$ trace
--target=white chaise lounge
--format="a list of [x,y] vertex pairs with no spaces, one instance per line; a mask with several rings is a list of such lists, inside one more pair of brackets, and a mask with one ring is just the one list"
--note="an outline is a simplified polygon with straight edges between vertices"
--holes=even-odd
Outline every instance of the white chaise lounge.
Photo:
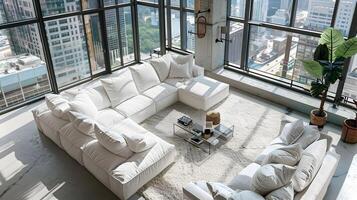
[[[229,86],[204,76],[202,67],[194,66],[192,57],[183,56],[173,57],[169,54],[160,58],[152,60],[151,64],[147,63],[135,65],[128,68],[117,71],[101,80],[96,80],[77,88],[68,90],[53,98],[59,98],[60,104],[58,101],[50,102],[50,96],[46,97],[46,102],[33,111],[34,118],[38,129],[87,169],[100,181],[121,199],[127,199],[131,196],[141,187],[156,176],[174,161],[175,155],[175,147],[144,129],[138,124],[159,111],[173,104],[178,100],[197,109],[207,110],[227,97],[229,93]],[[92,110],[94,114],[89,118],[102,126],[114,130],[123,123],[127,124],[127,130],[139,130],[144,131],[146,135],[156,141],[155,145],[149,149],[138,153],[132,152],[127,158],[113,153],[103,146],[94,135],[80,129],[75,121],[69,119],[66,113],[74,109],[69,104],[76,101],[79,95],[83,95],[89,99],[87,104],[78,106],[84,108],[82,115]],[[186,79],[169,77],[171,59],[178,61],[190,60],[190,70],[191,77]]]

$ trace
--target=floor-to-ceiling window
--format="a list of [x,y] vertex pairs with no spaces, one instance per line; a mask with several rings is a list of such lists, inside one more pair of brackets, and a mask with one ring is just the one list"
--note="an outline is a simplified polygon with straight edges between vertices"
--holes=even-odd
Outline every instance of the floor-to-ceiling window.
[[170,49],[175,49],[187,51],[194,52],[195,48],[195,23],[194,4],[194,0],[166,0],[166,6],[165,4],[166,12],[166,18],[167,24],[166,31],[167,47]]
[[[308,91],[310,83],[314,80],[304,69],[301,60],[311,59],[319,40],[322,31],[329,27],[334,27],[340,30],[346,38],[356,35],[356,28],[351,28],[356,5],[356,0],[342,0],[338,1],[332,0],[228,0],[228,10],[227,20],[228,31],[227,36],[230,40],[227,44],[225,59],[226,59],[226,64],[239,70],[244,73],[249,73],[277,83],[303,91]],[[336,98],[335,101],[341,96],[341,87],[345,86],[342,95],[352,97],[352,91],[357,91],[357,80],[352,78],[356,64],[355,58],[353,57],[345,84],[339,81],[331,86],[329,93],[331,99]]]

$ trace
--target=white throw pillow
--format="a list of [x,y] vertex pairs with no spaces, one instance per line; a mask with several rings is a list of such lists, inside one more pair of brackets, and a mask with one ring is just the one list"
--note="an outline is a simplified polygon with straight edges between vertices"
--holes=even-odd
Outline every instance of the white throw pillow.
[[300,144],[294,144],[288,146],[282,147],[278,149],[274,150],[267,155],[263,161],[262,165],[274,163],[277,164],[283,164],[291,166],[294,166],[300,161],[302,154],[303,149],[301,148]]
[[90,97],[90,98],[97,108],[98,110],[102,110],[111,106],[111,103],[109,98],[103,86],[101,85],[98,86],[93,88],[88,88],[83,91]]
[[273,191],[289,183],[296,170],[294,167],[289,166],[281,164],[269,164],[262,166],[255,174],[253,178],[252,185],[253,190],[258,193],[264,196]]
[[130,150],[137,153],[142,152],[152,147],[156,144],[156,140],[150,134],[148,131],[133,121],[129,119],[125,119],[115,126],[113,128],[114,131],[119,133],[122,134],[126,141]]
[[191,78],[192,76],[194,62],[194,58],[193,54],[185,55],[179,55],[175,54],[177,55],[172,55],[172,60],[178,64],[182,65],[183,64],[188,64],[189,72]]
[[273,191],[266,196],[265,197],[266,200],[293,200],[294,198],[294,191],[292,183],[290,183],[278,189]]
[[73,101],[69,102],[70,108],[71,106],[71,111],[73,111],[89,116],[87,117],[95,118],[96,115],[98,111],[95,105],[86,93],[81,93],[77,95],[76,95]]
[[233,194],[235,191],[224,184],[223,183],[213,182],[207,182],[207,186],[208,188],[211,193],[212,197],[216,200],[220,200],[220,199],[224,200],[228,200]]
[[126,100],[139,94],[138,93],[138,92],[132,77],[132,75],[130,71],[125,69],[124,71],[120,72],[118,76],[104,79],[101,79],[101,82],[107,93],[111,102],[112,107],[115,107]]
[[47,94],[45,97],[45,99],[47,106],[52,112],[55,116],[64,120],[69,121],[68,112],[70,109],[70,107],[68,103],[68,100],[64,98],[60,95],[52,94]]
[[161,82],[163,82],[169,76],[171,61],[172,61],[171,54],[166,54],[161,57],[153,59],[150,60],[150,63],[153,67],[158,75]]
[[191,77],[191,75],[189,69],[189,63],[179,64],[174,61],[172,61],[171,64],[169,78],[185,78],[187,79]]
[[83,114],[71,111],[69,113],[69,117],[72,124],[75,129],[82,133],[91,137],[95,138],[94,128],[96,123],[95,121],[87,116],[83,115]]
[[141,93],[148,89],[160,84],[161,83],[159,78],[155,70],[152,66],[151,64],[144,62],[142,63],[144,64],[131,66],[129,68],[131,72],[136,86],[139,92]]
[[309,125],[305,126],[302,136],[294,143],[296,144],[300,144],[303,149],[305,149],[311,144],[316,141],[320,138],[320,134],[318,128],[315,126],[314,126]]
[[302,120],[297,120],[297,121],[290,123],[286,124],[284,127],[280,136],[281,140],[285,143],[284,144],[288,145],[292,144],[299,139],[299,137],[303,134],[304,128],[304,124]]
[[232,196],[228,199],[231,200],[265,200],[265,198],[259,194],[256,193],[252,191],[246,190],[245,190],[238,192],[234,192]]
[[296,173],[294,175],[292,179],[294,189],[296,192],[300,192],[306,188],[312,181],[319,170],[324,159],[326,153],[327,145],[327,141],[325,138],[324,140],[320,140],[313,143],[306,148],[303,152],[303,154],[301,159],[297,167]]
[[124,138],[121,134],[115,131],[111,130],[109,130],[101,126],[97,125],[94,126],[95,134],[99,143],[105,148],[112,153],[127,159],[128,158],[132,156],[133,152],[130,151]]

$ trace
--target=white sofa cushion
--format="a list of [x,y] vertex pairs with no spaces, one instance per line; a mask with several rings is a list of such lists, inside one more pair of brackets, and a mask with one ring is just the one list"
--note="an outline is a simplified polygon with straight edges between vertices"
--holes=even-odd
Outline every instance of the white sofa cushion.
[[266,156],[271,152],[275,150],[286,146],[287,145],[279,144],[268,145],[257,157],[256,156],[255,163],[257,163],[261,165],[263,164],[263,160],[264,161]]
[[290,166],[279,164],[268,164],[261,167],[257,171],[253,177],[252,186],[254,191],[264,196],[277,189],[289,183],[296,170],[295,168]]
[[179,64],[174,61],[172,61],[170,67],[169,79],[170,78],[187,78],[185,79],[191,78],[192,74],[189,67],[189,63]]
[[311,144],[316,141],[320,138],[320,134],[318,128],[315,126],[306,125],[304,128],[303,134],[301,136],[295,143],[296,144],[300,144],[303,149],[305,149]]
[[59,130],[65,126],[66,125],[70,123],[70,122],[57,117],[50,111],[48,111],[43,113],[38,117],[38,118],[40,126],[41,126],[42,132],[60,147],[62,148],[62,147],[59,136]]
[[114,108],[123,115],[130,118],[135,121],[135,122],[140,123],[149,117],[155,114],[156,112],[155,104],[153,100],[143,95],[138,95],[122,103],[116,107]]
[[271,192],[267,195],[265,197],[266,200],[293,200],[294,198],[294,191],[292,183],[290,183],[286,185]]
[[119,124],[115,125],[112,130],[116,132],[116,133],[120,133],[125,139],[130,150],[137,153],[142,152],[152,147],[156,144],[156,140],[152,137],[151,136],[148,131],[141,126],[136,123],[132,120],[128,118],[119,123]]
[[150,63],[153,67],[157,73],[161,82],[163,82],[168,76],[170,71],[170,67],[172,59],[171,54],[167,54],[158,58],[152,59],[151,58]]
[[176,87],[169,85],[165,83],[162,83],[149,89],[142,94],[150,98],[155,102],[156,110],[157,111],[159,111],[175,103],[178,99],[178,91]]
[[70,111],[69,113],[69,117],[72,124],[74,128],[78,130],[81,133],[89,136],[93,138],[95,138],[94,129],[96,122],[91,118],[83,114],[76,112]]
[[191,78],[192,76],[193,69],[194,63],[194,59],[193,54],[185,55],[181,55],[175,54],[177,55],[172,55],[172,61],[176,62],[176,63],[181,65],[184,64],[188,64],[189,71],[190,75]]
[[73,101],[69,102],[69,104],[71,108],[71,110],[85,115],[94,119],[98,111],[97,108],[86,93],[81,93],[77,95],[76,95]]
[[107,187],[110,188],[110,183],[109,178],[112,171],[114,169],[124,162],[126,162],[127,159],[112,153],[105,148],[96,140],[94,140],[86,145],[83,152],[83,162],[85,167],[99,180]]
[[94,138],[84,134],[79,131],[70,123],[71,124],[68,124],[64,127],[60,129],[60,135],[59,133],[60,140],[64,150],[82,165],[83,165],[82,154],[84,149],[88,143],[95,140]]
[[281,135],[279,136],[283,142],[287,145],[294,144],[292,143],[296,142],[303,133],[304,129],[304,124],[302,120],[298,120],[291,123],[286,124],[283,129]]
[[98,141],[101,145],[112,153],[127,159],[128,158],[132,155],[132,153],[128,147],[127,143],[122,134],[118,132],[113,130],[107,129],[101,126],[95,125],[95,129],[94,127],[96,138],[97,136]]
[[228,185],[231,188],[235,190],[252,190],[252,180],[254,175],[258,169],[262,166],[256,163],[252,163],[239,172],[239,174],[232,179]]
[[179,88],[179,100],[184,103],[194,108],[202,110],[208,110],[213,106],[217,104],[224,99],[229,95],[229,85],[210,78],[204,76],[200,76],[193,79],[192,81],[181,88]]
[[48,108],[52,111],[55,116],[64,120],[69,121],[68,112],[70,109],[68,102],[69,101],[60,95],[52,94],[48,94],[46,95],[45,96],[45,100]]
[[325,140],[320,140],[313,143],[304,150],[302,157],[297,167],[296,173],[295,174],[292,179],[294,189],[296,192],[300,192],[306,188],[312,181],[319,170],[320,167],[326,154],[327,144],[327,140],[323,139]]
[[139,65],[130,66],[129,68],[131,72],[136,86],[139,92],[141,93],[150,88],[159,84],[160,84],[160,80],[157,74],[152,66],[148,63],[144,62],[143,64]]
[[255,192],[247,190],[243,190],[245,191],[234,192],[232,196],[228,199],[231,200],[265,200],[265,198],[259,194]]
[[235,191],[229,187],[222,183],[216,182],[207,182],[207,186],[214,200],[215,199],[228,200],[232,195]]
[[274,163],[279,164],[283,164],[291,166],[294,166],[300,161],[302,154],[303,149],[301,148],[300,144],[295,144],[291,145],[279,148],[275,150],[274,150],[267,155],[263,161],[262,165]]
[[111,103],[109,98],[103,86],[101,85],[91,88],[86,88],[84,91],[89,97],[92,101],[98,110],[102,110],[111,106]]
[[98,112],[95,118],[95,121],[103,126],[107,128],[110,128],[124,119],[125,119],[125,116],[122,115],[118,112],[111,108],[107,108],[99,111]]
[[107,93],[111,102],[112,107],[114,107],[118,105],[128,99],[137,95],[138,95],[138,91],[136,87],[131,73],[129,70],[125,69],[118,74],[118,76],[104,79],[101,79],[101,82]]

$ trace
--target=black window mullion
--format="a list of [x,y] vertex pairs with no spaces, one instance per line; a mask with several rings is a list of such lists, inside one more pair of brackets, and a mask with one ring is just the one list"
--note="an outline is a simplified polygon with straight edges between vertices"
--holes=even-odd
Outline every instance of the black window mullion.
[[187,48],[187,18],[187,14],[188,13],[184,12],[183,8],[186,7],[186,2],[185,0],[181,0],[180,7],[180,29],[181,35],[180,33],[181,41],[181,49],[186,50]]
[[43,51],[46,63],[47,70],[52,90],[55,93],[59,93],[59,91],[55,73],[53,64],[50,52],[50,50],[47,37],[45,23],[44,24],[41,8],[40,2],[38,1],[33,1],[34,8],[36,16],[38,20],[38,25],[40,38],[42,45],[44,51]]
[[[85,15],[81,15],[83,28],[85,39],[86,44],[87,58],[89,62],[90,71],[91,79],[93,76],[92,62],[91,61],[89,48],[88,41],[87,30],[86,32],[87,28],[87,27],[85,23]],[[82,5],[80,2],[80,10],[82,10]]]
[[167,29],[166,27],[167,34],[167,38],[166,38],[168,42],[168,48],[172,49],[172,39],[171,22],[171,9],[170,4],[171,6],[171,0],[167,0],[166,16],[167,24]]
[[246,0],[246,1],[244,17],[243,39],[241,55],[241,68],[247,71],[249,71],[248,64],[249,45],[250,29],[249,20],[251,19],[252,15],[251,9],[253,4],[253,0]]
[[159,10],[158,8],[159,16],[159,21],[160,29],[159,27],[160,41],[160,54],[162,55],[166,54],[166,43],[165,26],[165,5],[164,1],[166,0],[159,0]]
[[336,0],[335,2],[334,11],[333,9],[333,14],[331,22],[331,27],[334,27],[335,26],[336,18],[338,13],[339,3],[340,5],[340,0]]
[[136,0],[131,0],[132,6],[131,4],[132,20],[133,40],[134,50],[134,54],[136,62],[140,62],[141,61],[140,50],[139,34],[138,17],[138,5]]
[[225,42],[225,46],[224,61],[224,65],[228,65],[229,61],[229,49],[230,41],[229,43],[230,39],[230,22],[229,17],[231,14],[231,0],[228,0],[227,3],[227,9],[226,14],[227,12],[226,19],[226,30],[227,30],[225,35],[225,39],[226,38],[228,42]]
[[[104,54],[105,69],[106,73],[110,73],[112,72],[111,67],[109,52],[108,37],[107,38],[106,22],[105,13],[104,9],[101,9],[99,13],[100,25],[102,41],[102,46]],[[104,1],[102,0],[98,0],[99,9],[100,8],[104,8]]]
[[120,8],[116,8],[115,10],[116,14],[116,19],[117,19],[116,21],[118,29],[117,33],[118,33],[119,48],[119,52],[121,61],[119,62],[121,62],[121,66],[125,65],[124,64],[123,57],[122,39],[121,35],[122,36],[120,20],[121,20],[120,17],[119,12]]

